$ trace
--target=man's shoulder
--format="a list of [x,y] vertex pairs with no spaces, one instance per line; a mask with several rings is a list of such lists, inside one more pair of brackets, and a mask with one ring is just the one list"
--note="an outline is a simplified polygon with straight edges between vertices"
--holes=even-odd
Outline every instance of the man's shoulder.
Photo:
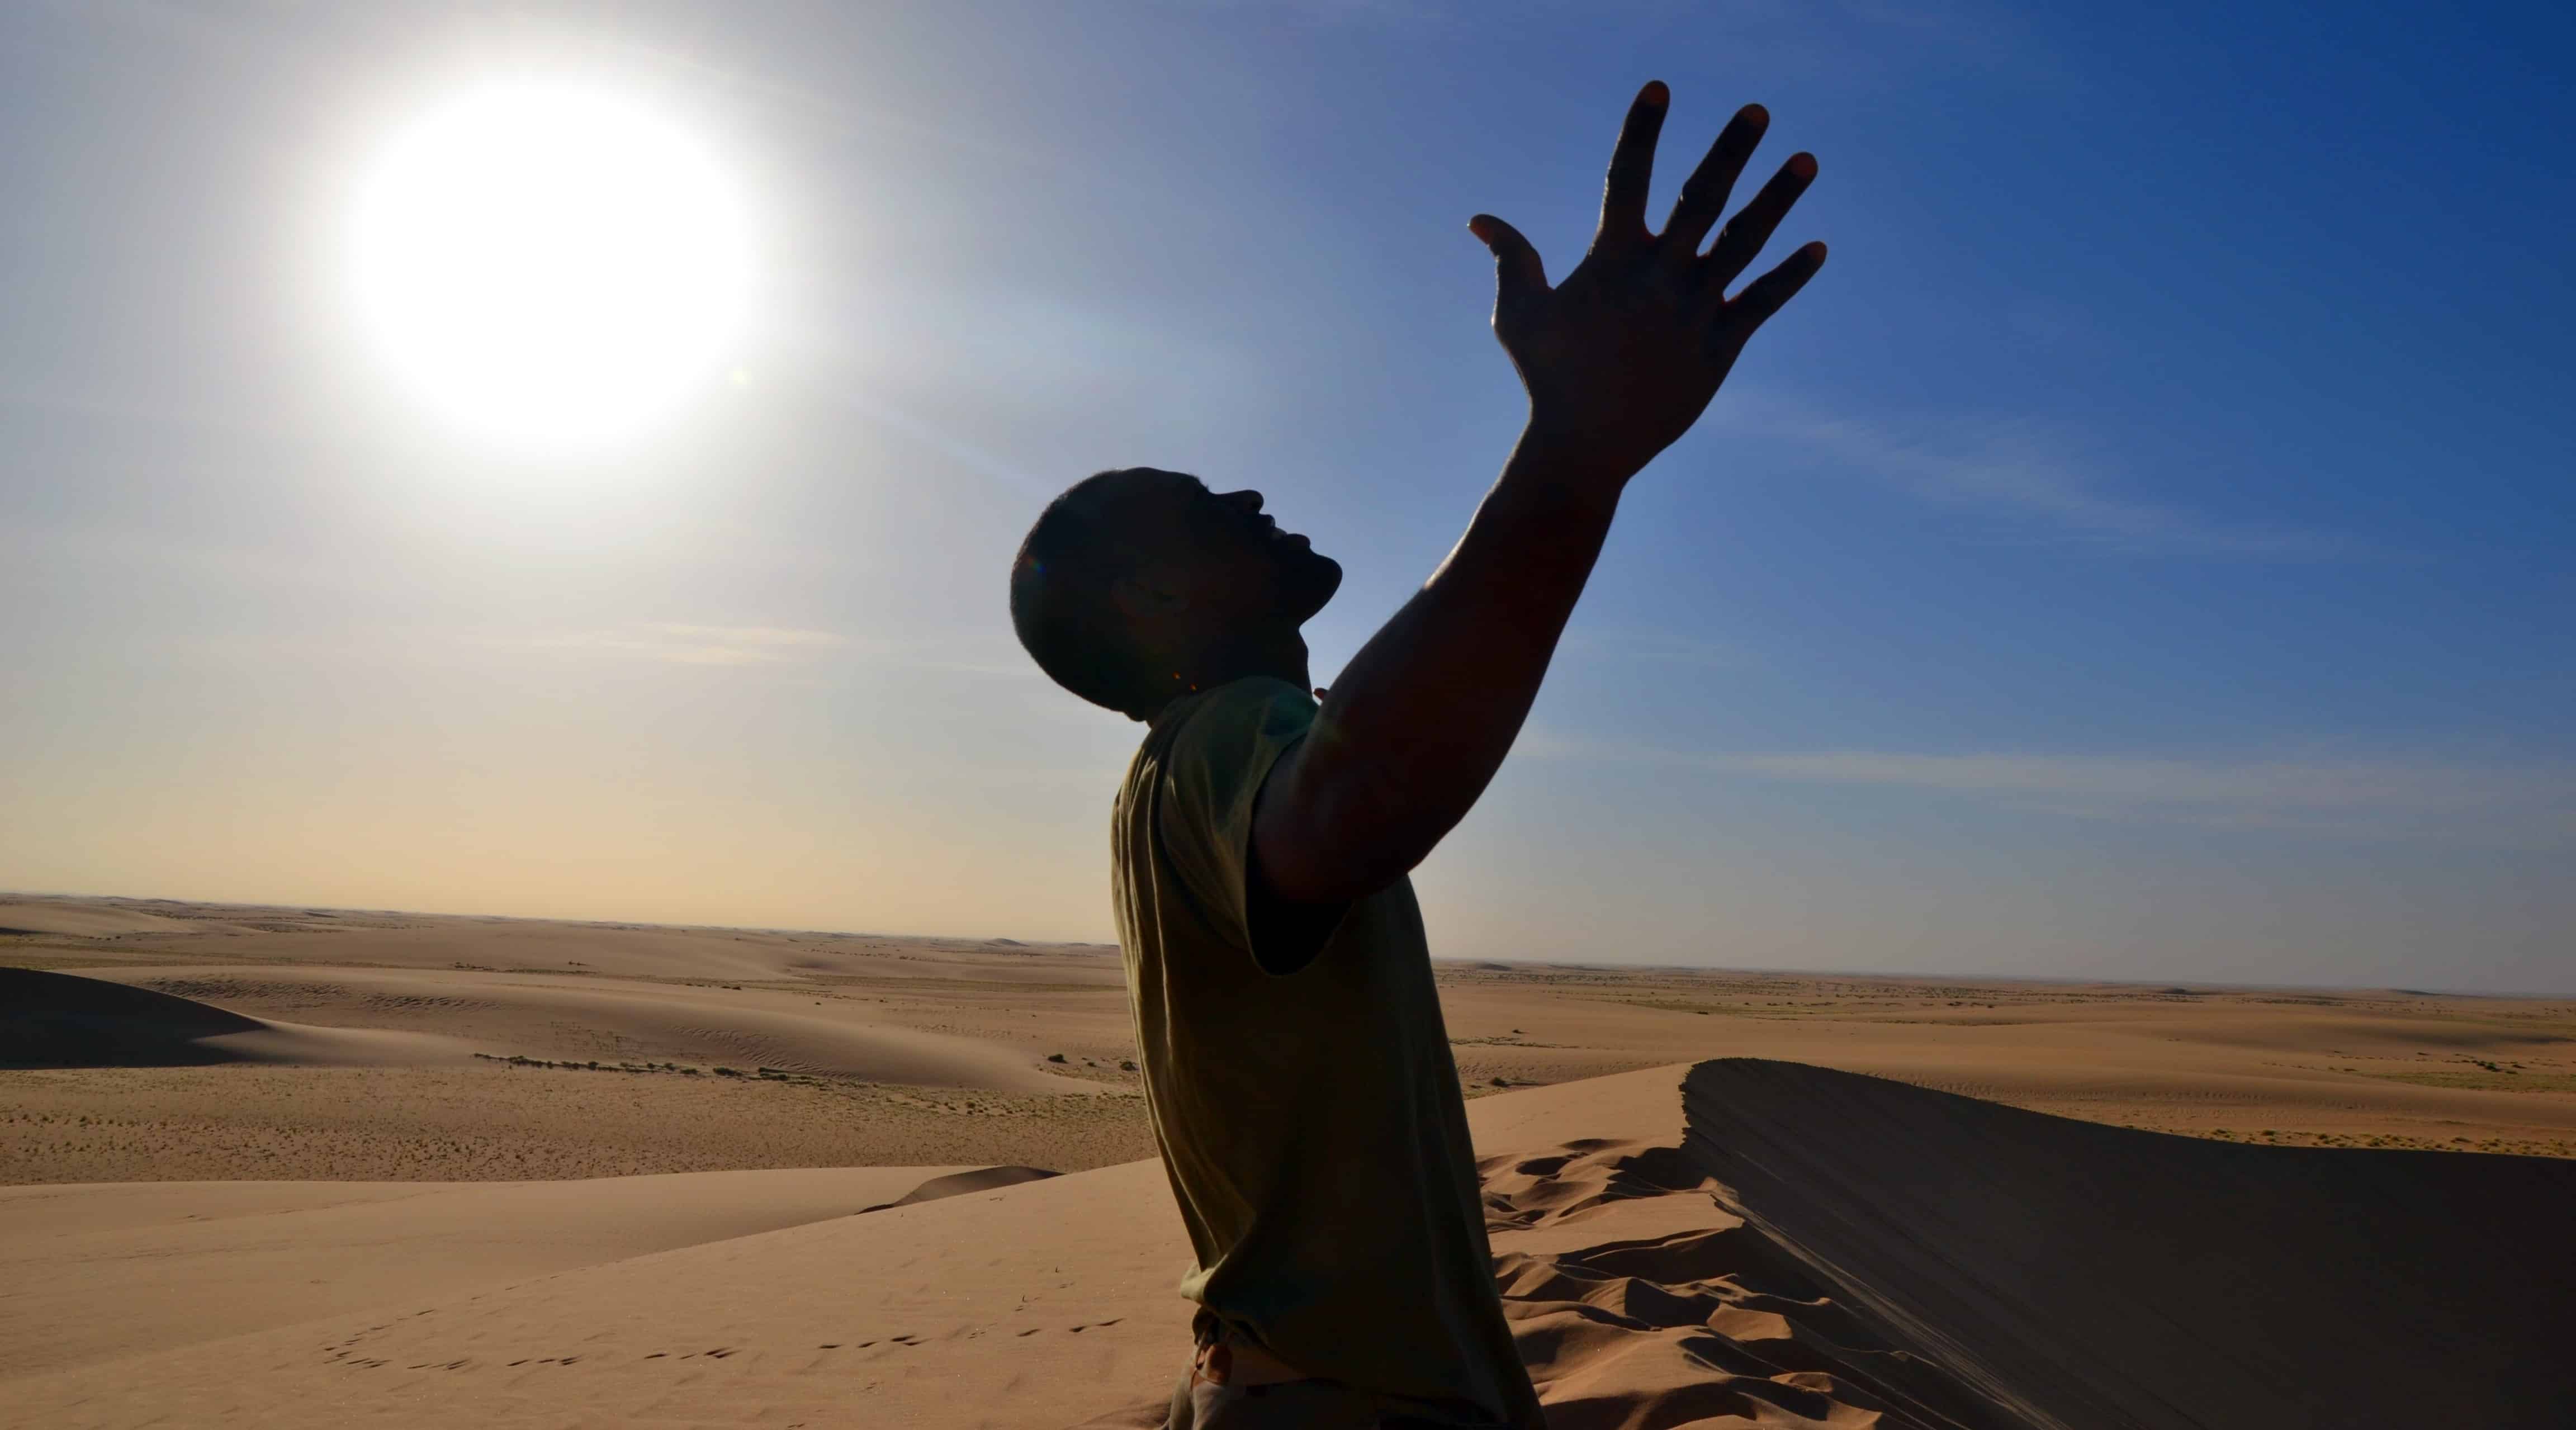
[[1144,818],[1169,819],[1174,811],[1187,820],[1218,823],[1242,813],[1279,756],[1308,732],[1318,708],[1311,694],[1291,682],[1267,675],[1244,678],[1189,695],[1160,712],[1130,765],[1116,807],[1116,822],[1123,829]]
[[1140,751],[1139,760],[1153,762],[1167,778],[1227,780],[1248,765],[1266,766],[1279,752],[1307,733],[1318,709],[1311,695],[1290,682],[1266,676],[1244,678],[1191,696],[1169,708]]

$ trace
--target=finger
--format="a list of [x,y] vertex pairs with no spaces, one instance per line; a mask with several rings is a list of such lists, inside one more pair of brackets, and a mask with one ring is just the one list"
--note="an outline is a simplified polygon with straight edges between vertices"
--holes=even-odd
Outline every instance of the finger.
[[1818,168],[1812,155],[1802,152],[1792,156],[1755,197],[1724,226],[1703,262],[1710,288],[1719,291],[1750,266],[1793,205],[1814,180]]
[[1787,303],[1824,264],[1828,248],[1821,242],[1811,242],[1754,281],[1727,304],[1719,328],[1739,342]]
[[1548,291],[1542,258],[1525,237],[1511,225],[1491,215],[1479,214],[1470,219],[1469,228],[1492,252],[1497,262],[1498,309]]
[[1669,91],[1662,81],[1651,81],[1642,88],[1628,112],[1607,172],[1599,238],[1624,242],[1645,237],[1645,208],[1651,181],[1654,151],[1669,102]]
[[1729,121],[1683,187],[1667,222],[1661,241],[1678,256],[1695,257],[1703,240],[1722,212],[1736,182],[1770,122],[1766,109],[1758,104],[1748,104]]

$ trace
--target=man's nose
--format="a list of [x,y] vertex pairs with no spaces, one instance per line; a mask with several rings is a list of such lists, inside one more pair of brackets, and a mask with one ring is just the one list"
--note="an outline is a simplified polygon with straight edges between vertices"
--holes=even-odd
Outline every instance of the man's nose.
[[1261,493],[1249,489],[1225,494],[1220,499],[1240,508],[1249,514],[1259,514],[1262,510],[1264,498]]

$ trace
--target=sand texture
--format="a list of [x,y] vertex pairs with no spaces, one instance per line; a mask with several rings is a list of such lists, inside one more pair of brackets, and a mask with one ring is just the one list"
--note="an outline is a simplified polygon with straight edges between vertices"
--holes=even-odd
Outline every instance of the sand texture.
[[0,1326],[0,1378],[105,1361],[373,1306],[431,1298],[664,1250],[836,1217],[924,1190],[972,1169],[873,1167],[681,1174],[581,1181],[465,1184],[317,1182],[141,1183],[0,1188]]
[[1989,1393],[2003,1411],[1981,1424],[2152,1430],[2213,1426],[2550,1426],[2576,1415],[2576,1366],[2565,1346],[2576,1319],[2576,1161],[2232,1146],[2069,1121],[1865,1076],[1794,1064],[1731,1059],[1701,1063],[1687,1079],[1687,1158],[1724,1188],[1720,1199],[1918,1352]]
[[[1152,1426],[1186,1355],[1185,1243],[1144,1118],[1114,951],[981,940],[586,924],[143,901],[0,898],[0,978],[0,1426]],[[1556,1430],[1756,1426],[2561,1426],[2576,1390],[2553,1344],[2576,1320],[2567,1292],[2576,1148],[2576,1002],[2368,991],[2177,987],[1441,963],[1438,980],[1479,1152],[1500,1290]]]
[[[2499,1249],[2553,1257],[2567,1249],[2560,1218],[2576,1167],[2545,1160],[2239,1147],[2083,1125],[1829,1070],[1732,1060],[1702,1065],[1686,1142],[1678,1066],[1499,1096],[1474,1105],[1500,1287],[1556,1430],[1795,1425],[1940,1427],[2549,1425],[2567,1374],[2544,1354],[2568,1322],[2565,1285]],[[659,1424],[1147,1425],[1175,1370],[1186,1308],[1170,1293],[1182,1259],[1158,1164],[1140,1162],[619,1260],[10,1381],[6,1423],[36,1425]],[[2372,1212],[2411,1203],[2410,1237],[2373,1224]],[[356,1209],[383,1216],[411,1203],[370,1200]]]

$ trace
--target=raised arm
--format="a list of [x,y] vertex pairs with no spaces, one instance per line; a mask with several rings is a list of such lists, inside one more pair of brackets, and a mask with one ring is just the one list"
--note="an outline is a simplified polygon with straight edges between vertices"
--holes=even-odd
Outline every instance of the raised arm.
[[1562,631],[1598,556],[1625,483],[1696,421],[1751,335],[1823,265],[1825,245],[1807,244],[1730,298],[1725,295],[1817,172],[1812,155],[1796,153],[1702,252],[1701,246],[1769,121],[1759,105],[1738,111],[1685,185],[1661,235],[1648,231],[1645,213],[1654,149],[1670,96],[1660,81],[1644,87],[1628,114],[1609,168],[1599,230],[1583,262],[1553,288],[1532,245],[1506,222],[1480,214],[1468,226],[1498,259],[1498,291],[1493,324],[1529,395],[1529,422],[1500,476],[1443,565],[1335,679],[1312,730],[1269,775],[1255,815],[1252,853],[1262,894],[1290,904],[1338,904],[1383,888],[1418,864],[1475,803],[1515,741]]

